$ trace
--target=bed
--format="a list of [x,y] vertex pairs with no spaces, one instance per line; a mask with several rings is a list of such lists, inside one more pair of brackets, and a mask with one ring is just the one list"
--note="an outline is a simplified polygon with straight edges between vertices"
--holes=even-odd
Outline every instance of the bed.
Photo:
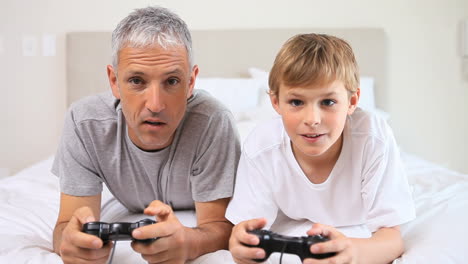
[[[275,115],[269,103],[265,92],[267,88],[266,79],[275,54],[283,42],[292,35],[302,32],[323,32],[339,36],[349,41],[353,47],[361,69],[363,94],[362,107],[391,119],[385,111],[390,102],[386,101],[387,81],[387,40],[383,29],[367,28],[341,29],[280,29],[209,31],[193,31],[195,59],[201,70],[195,87],[207,90],[228,105],[235,117],[242,140],[256,124]],[[408,175],[417,212],[417,219],[401,227],[406,249],[405,253],[393,264],[434,263],[465,263],[468,258],[467,237],[468,209],[468,176],[442,167],[402,151],[402,156]],[[0,180],[0,263],[63,263],[53,251],[52,234],[59,206],[59,192],[58,179],[50,171],[53,155],[21,171],[13,176]],[[109,89],[106,81],[105,66],[110,60],[110,32],[75,32],[67,34],[67,104],[85,96]],[[102,221],[136,221],[146,216],[137,214],[130,214],[113,197],[105,187],[102,202]],[[131,250],[128,242],[122,241],[117,244],[113,263],[144,263],[143,259]],[[196,258],[192,263],[233,263],[228,251],[219,251]],[[195,226],[194,211],[181,211],[176,213],[186,226]],[[269,263],[278,263],[273,254]],[[293,263],[300,262],[292,257],[287,260]]]

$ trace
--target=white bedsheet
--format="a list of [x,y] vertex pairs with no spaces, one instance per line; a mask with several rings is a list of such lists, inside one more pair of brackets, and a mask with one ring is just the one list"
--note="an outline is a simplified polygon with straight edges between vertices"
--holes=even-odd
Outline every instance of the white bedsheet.
[[[468,233],[466,226],[468,222],[468,176],[442,168],[413,156],[404,154],[403,159],[406,164],[417,210],[417,220],[403,226],[402,231],[406,246],[406,253],[393,263],[397,264],[422,263],[436,264],[465,263],[468,258],[468,244],[466,240]],[[53,158],[49,158],[20,172],[14,176],[0,180],[0,263],[62,263],[60,258],[53,252],[52,241],[52,235],[59,205],[59,194],[58,179],[49,172]],[[134,221],[147,217],[143,215],[131,215],[117,202],[112,197],[109,192],[105,190],[103,198],[102,221]],[[128,242],[120,241],[117,245],[113,263],[145,263],[138,254],[132,251]],[[219,251],[199,258],[192,263],[228,263],[232,262],[228,251]],[[182,223],[192,227],[195,223],[194,212],[187,211],[177,213]]]

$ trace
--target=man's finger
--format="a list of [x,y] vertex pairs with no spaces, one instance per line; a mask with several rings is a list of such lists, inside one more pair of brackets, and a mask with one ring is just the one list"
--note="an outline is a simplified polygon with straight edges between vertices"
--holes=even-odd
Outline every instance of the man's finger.
[[74,216],[78,219],[81,225],[85,224],[85,223],[97,221],[94,219],[96,219],[90,207],[85,206],[78,209],[74,212]]
[[175,225],[174,222],[170,221],[166,221],[162,222],[158,222],[155,224],[150,225],[141,227],[136,229],[132,232],[132,236],[137,239],[144,239],[157,238],[169,236],[176,232],[179,227],[179,224]]
[[156,201],[153,201],[145,208],[144,213],[148,215],[154,216],[158,216],[163,217],[171,213],[172,212],[172,208],[168,205],[158,200],[154,200]]
[[103,245],[103,241],[99,238],[96,236],[79,231],[77,232],[73,232],[69,237],[70,242],[74,245],[81,248],[92,249],[98,249],[102,247]]

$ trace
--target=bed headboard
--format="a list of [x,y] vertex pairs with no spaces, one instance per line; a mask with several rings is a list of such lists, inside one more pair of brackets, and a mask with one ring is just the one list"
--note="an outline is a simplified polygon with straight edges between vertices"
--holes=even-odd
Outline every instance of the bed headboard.
[[[252,66],[269,71],[276,55],[283,43],[289,38],[296,34],[303,33],[325,33],[340,37],[349,42],[355,53],[360,68],[361,76],[373,76],[377,104],[381,109],[386,109],[387,63],[387,42],[385,33],[383,29],[371,28],[346,28],[342,29],[334,28],[323,29],[309,28],[301,29],[256,29],[234,30],[193,30],[192,34],[195,63],[199,65],[200,71],[200,77],[247,77],[247,69]],[[111,63],[111,32],[74,32],[67,34],[66,56],[67,60],[67,105],[81,97],[109,89],[106,72],[106,65]]]

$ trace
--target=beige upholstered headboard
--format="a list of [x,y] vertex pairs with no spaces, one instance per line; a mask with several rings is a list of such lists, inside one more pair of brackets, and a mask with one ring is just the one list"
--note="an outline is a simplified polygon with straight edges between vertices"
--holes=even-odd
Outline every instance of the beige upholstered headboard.
[[[247,69],[252,66],[268,71],[271,67],[276,54],[284,42],[293,35],[301,33],[326,33],[340,37],[348,41],[353,48],[360,68],[361,75],[373,77],[375,84],[376,103],[381,109],[386,109],[387,63],[387,42],[385,33],[382,29],[370,28],[321,29],[306,28],[302,29],[257,29],[235,30],[214,30],[192,31],[193,44],[195,63],[199,65],[201,77],[247,77]],[[111,63],[110,39],[111,32],[74,32],[67,34],[67,105],[81,97],[109,89],[106,73],[106,65]]]

